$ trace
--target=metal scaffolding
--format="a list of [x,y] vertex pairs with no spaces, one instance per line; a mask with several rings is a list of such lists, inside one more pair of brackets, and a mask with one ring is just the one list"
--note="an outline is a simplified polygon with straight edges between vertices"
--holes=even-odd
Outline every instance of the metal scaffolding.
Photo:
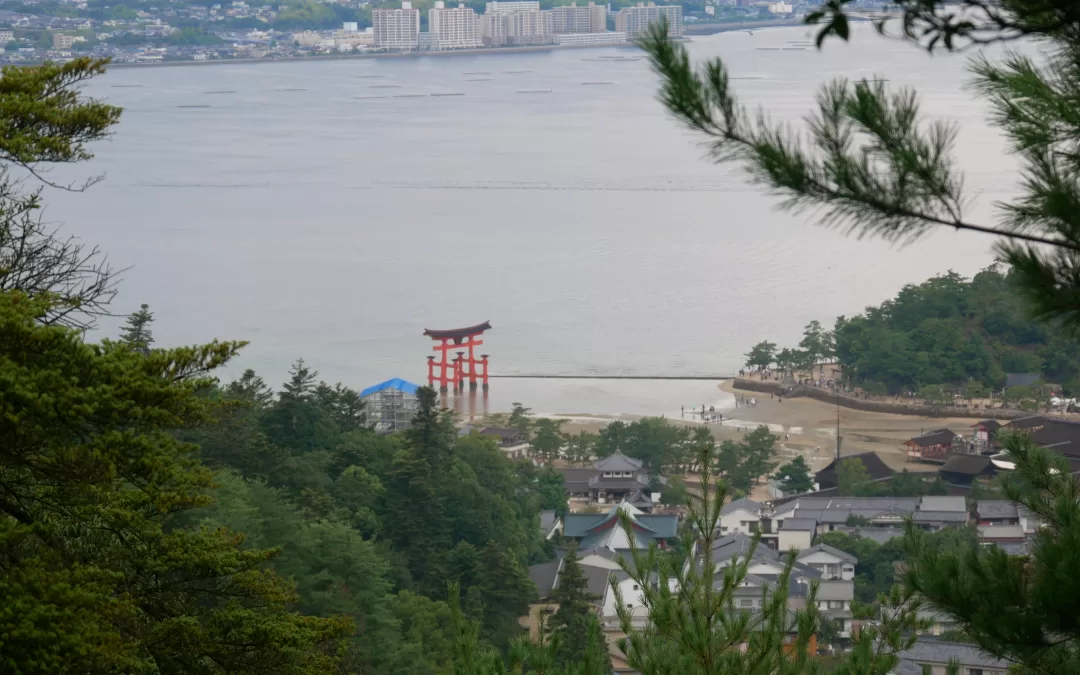
[[408,428],[419,408],[416,392],[418,385],[399,379],[393,379],[365,389],[360,393],[365,405],[368,424],[374,424],[374,430],[379,433],[390,433]]

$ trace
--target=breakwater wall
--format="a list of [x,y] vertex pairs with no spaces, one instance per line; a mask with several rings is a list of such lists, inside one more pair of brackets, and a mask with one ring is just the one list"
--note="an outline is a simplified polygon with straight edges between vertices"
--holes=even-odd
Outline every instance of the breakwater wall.
[[785,385],[779,382],[755,380],[743,378],[735,378],[733,387],[739,390],[766,393],[781,394],[787,398],[807,397],[831,404],[862,411],[941,418],[956,417],[978,419],[1013,419],[1029,416],[1035,413],[1017,410],[954,407],[940,407],[860,398],[826,389],[801,385]]

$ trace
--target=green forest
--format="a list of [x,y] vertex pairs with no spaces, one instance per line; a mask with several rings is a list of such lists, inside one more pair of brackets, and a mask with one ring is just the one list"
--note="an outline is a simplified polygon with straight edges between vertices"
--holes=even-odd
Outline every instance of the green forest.
[[510,462],[490,439],[474,435],[459,437],[449,415],[440,411],[433,390],[421,389],[421,410],[411,431],[384,437],[367,430],[358,394],[348,388],[317,382],[317,375],[299,361],[276,395],[250,370],[231,384],[205,393],[215,404],[215,422],[186,433],[184,438],[198,445],[200,459],[215,470],[214,504],[199,514],[197,524],[245,533],[245,547],[281,550],[269,567],[297,583],[298,611],[316,616],[347,615],[359,629],[349,637],[345,659],[352,673],[445,673],[450,659],[450,610],[446,603],[449,584],[458,584],[465,616],[480,621],[482,639],[505,650],[537,592],[527,575],[527,565],[548,560],[554,553],[540,535],[539,511],[565,504],[561,476],[549,470],[541,477],[529,461]]
[[1080,343],[1047,323],[1030,318],[1031,307],[1019,293],[1015,279],[995,265],[980,272],[970,280],[951,272],[917,285],[906,285],[896,297],[853,317],[839,317],[834,327],[835,355],[847,379],[869,390],[886,390],[892,393],[918,390],[928,385],[952,385],[962,394],[964,387],[1003,389],[1007,373],[1040,373],[1045,382],[1064,385],[1070,393],[1080,389]]
[[0,612],[3,672],[140,672],[144,672],[315,673],[450,673],[455,631],[448,590],[458,588],[463,618],[477,623],[479,642],[505,653],[537,593],[526,566],[551,559],[554,550],[540,535],[539,510],[566,504],[561,475],[507,459],[490,438],[460,435],[431,388],[420,389],[421,409],[409,431],[384,437],[369,430],[357,392],[324,382],[300,360],[277,393],[251,371],[222,387],[211,376],[243,346],[229,342],[182,349],[154,349],[151,312],[144,304],[119,339],[90,345],[72,328],[37,323],[47,305],[6,293],[0,296],[0,329],[6,348],[0,361],[5,467],[2,478],[0,554],[21,564],[0,576],[0,590],[11,601]]
[[747,367],[755,368],[774,366],[783,371],[808,371],[812,365],[836,361],[846,384],[859,387],[873,394],[927,392],[927,398],[956,394],[976,399],[1005,388],[1007,373],[1036,373],[1043,383],[1060,385],[1067,395],[1080,394],[1080,341],[1051,322],[1031,318],[1031,306],[1019,289],[1015,274],[1005,272],[996,264],[968,279],[952,271],[915,285],[906,285],[895,297],[852,317],[838,316],[832,331],[824,331],[816,320],[809,325],[798,348],[777,350],[774,342],[759,342],[747,355]]

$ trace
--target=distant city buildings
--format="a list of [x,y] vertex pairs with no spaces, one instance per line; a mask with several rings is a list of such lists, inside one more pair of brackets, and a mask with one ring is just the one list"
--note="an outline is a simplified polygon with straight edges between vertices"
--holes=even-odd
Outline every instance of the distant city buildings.
[[74,36],[58,33],[53,35],[53,49],[70,49],[74,43]]
[[460,3],[457,7],[446,8],[444,0],[436,0],[434,7],[429,10],[429,32],[436,37],[438,50],[478,48],[483,46],[479,16],[473,10]]
[[374,37],[374,43],[377,48],[392,50],[413,50],[419,48],[420,18],[419,10],[412,8],[412,2],[405,0],[400,9],[372,9],[372,18]]
[[634,39],[646,33],[650,26],[658,22],[663,18],[667,19],[669,37],[681,37],[683,33],[682,5],[660,5],[640,3],[636,6],[620,9],[615,15],[615,24],[616,32],[626,33],[629,39]]
[[575,1],[572,5],[555,7],[551,10],[553,21],[553,32],[558,35],[571,34],[605,33],[607,29],[607,8],[603,5],[597,5],[590,1],[587,6],[578,6]]
[[539,2],[529,0],[509,2],[495,1],[486,3],[486,9],[481,21],[481,32],[484,44],[491,46],[512,45],[539,45],[552,43],[554,34],[553,17],[551,11],[540,11]]

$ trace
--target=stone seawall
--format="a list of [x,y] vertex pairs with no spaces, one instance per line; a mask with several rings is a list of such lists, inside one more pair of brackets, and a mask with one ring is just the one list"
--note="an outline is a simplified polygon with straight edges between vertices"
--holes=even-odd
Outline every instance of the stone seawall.
[[[843,407],[862,411],[941,418],[958,417],[977,419],[993,418],[998,419],[1014,419],[1035,414],[1030,412],[1017,410],[960,408],[956,407],[939,407],[862,399],[828,390],[802,385],[795,385],[784,396],[788,398],[807,397],[835,405],[839,398],[839,404]],[[789,387],[778,382],[736,378],[733,387],[737,390],[779,394]]]

